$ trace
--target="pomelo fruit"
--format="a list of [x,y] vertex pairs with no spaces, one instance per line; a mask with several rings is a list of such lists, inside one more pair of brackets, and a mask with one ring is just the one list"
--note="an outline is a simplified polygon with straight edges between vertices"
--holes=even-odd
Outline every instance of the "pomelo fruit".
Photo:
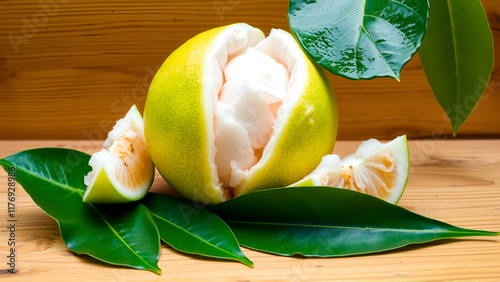
[[398,202],[403,193],[407,183],[409,172],[409,157],[408,146],[406,136],[400,136],[389,142],[384,144],[375,139],[371,139],[363,142],[358,148],[354,154],[345,157],[341,160],[338,155],[332,154],[324,156],[318,167],[309,175],[299,182],[290,186],[329,186],[349,189],[375,196],[394,204]]
[[337,134],[337,107],[335,95],[326,73],[307,57],[291,34],[280,29],[273,29],[267,39],[262,31],[247,24],[234,24],[209,30],[193,37],[172,53],[161,66],[151,83],[146,100],[144,118],[146,143],[153,162],[164,179],[179,193],[187,198],[200,203],[213,204],[259,189],[287,186],[300,180],[317,167],[323,156],[332,152]]
[[138,200],[145,196],[153,182],[155,169],[147,150],[144,135],[144,129],[143,120],[135,104],[128,112],[125,117],[117,121],[112,131],[109,132],[108,137],[104,143],[105,149],[93,154],[89,162],[92,170],[84,179],[87,188],[83,198],[83,202],[102,203],[124,203]]

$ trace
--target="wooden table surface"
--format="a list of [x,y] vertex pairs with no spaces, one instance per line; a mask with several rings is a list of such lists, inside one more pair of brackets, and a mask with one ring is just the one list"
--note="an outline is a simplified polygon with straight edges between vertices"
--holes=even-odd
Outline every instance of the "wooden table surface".
[[[7,274],[8,233],[7,212],[7,175],[2,170],[0,177],[1,234],[0,243],[0,277],[12,281],[50,281],[99,280],[107,281],[186,280],[369,280],[481,280],[500,281],[500,237],[474,237],[439,241],[422,245],[412,245],[396,250],[374,254],[340,258],[320,258],[282,257],[244,249],[244,254],[256,264],[253,269],[240,263],[208,259],[182,254],[163,244],[159,262],[162,274],[108,265],[84,255],[77,255],[68,250],[62,241],[56,222],[37,207],[22,188],[16,191],[16,274]],[[399,205],[420,214],[466,228],[500,231],[500,140],[423,140],[410,142],[411,167],[408,185]],[[25,149],[56,146],[76,149],[91,153],[101,148],[101,141],[0,141],[0,158]],[[342,156],[352,153],[360,142],[338,141],[334,152]],[[163,191],[171,192],[161,177],[157,174],[153,188],[155,192]]]

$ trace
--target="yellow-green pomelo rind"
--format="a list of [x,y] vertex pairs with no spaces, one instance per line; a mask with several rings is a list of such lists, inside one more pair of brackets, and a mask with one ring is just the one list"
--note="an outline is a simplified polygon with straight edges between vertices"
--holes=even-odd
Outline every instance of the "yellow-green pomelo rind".
[[407,137],[406,135],[398,137],[394,140],[394,144],[391,148],[394,156],[396,160],[398,173],[398,180],[394,191],[390,197],[387,201],[394,204],[398,203],[404,192],[409,178],[410,160],[408,145]]
[[[137,191],[139,192],[132,195],[129,191],[130,196],[126,196],[123,192],[118,190],[119,184],[113,184],[110,177],[104,168],[101,168],[97,173],[90,187],[88,187],[83,197],[83,202],[94,203],[114,204],[117,203],[126,203],[139,200],[145,196],[149,189],[141,189]],[[153,173],[150,177],[150,179],[154,179],[154,170]]]
[[289,186],[292,187],[305,187],[318,186],[322,186],[322,184],[320,180],[320,176],[316,175],[312,176],[308,176],[301,180]]
[[257,164],[251,171],[241,189],[237,194],[242,195],[256,190],[287,186],[298,181],[311,172],[317,167],[323,156],[332,153],[335,142],[338,124],[338,116],[336,99],[333,89],[325,72],[307,59],[307,81],[304,87],[304,92],[294,107],[294,109],[286,123],[285,128],[281,135],[273,145],[272,154],[268,160],[262,165]]
[[149,89],[144,112],[144,119],[146,143],[153,162],[162,176],[174,189],[185,197],[195,201],[214,204],[222,201],[222,192],[213,185],[214,175],[211,169],[210,158],[209,135],[212,130],[204,112],[206,107],[204,83],[205,75],[205,60],[219,34],[226,27],[220,27],[199,34],[189,40],[173,52],[162,65],[153,79]]

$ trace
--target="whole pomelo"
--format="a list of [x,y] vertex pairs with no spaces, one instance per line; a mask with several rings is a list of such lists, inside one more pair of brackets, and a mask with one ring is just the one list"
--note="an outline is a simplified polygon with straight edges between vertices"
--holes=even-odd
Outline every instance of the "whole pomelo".
[[213,204],[256,190],[290,185],[305,177],[317,167],[323,156],[332,153],[336,137],[338,120],[336,99],[331,85],[325,72],[308,59],[292,35],[282,30],[272,30],[267,39],[261,31],[246,24],[233,24],[200,33],[183,44],[168,57],[155,76],[150,86],[145,106],[144,119],[146,144],[152,159],[159,172],[176,191],[187,198],[200,203]]

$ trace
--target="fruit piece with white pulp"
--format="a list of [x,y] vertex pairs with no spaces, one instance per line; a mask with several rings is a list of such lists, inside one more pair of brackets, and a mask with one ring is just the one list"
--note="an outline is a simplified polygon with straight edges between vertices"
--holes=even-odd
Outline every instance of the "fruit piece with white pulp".
[[136,106],[134,104],[124,118],[117,121],[112,131],[109,132],[108,137],[103,144],[105,148],[98,152],[93,154],[89,162],[92,170],[84,179],[85,184],[88,186],[83,198],[83,202],[104,203],[122,203],[129,202],[141,199],[148,191],[152,184],[154,177],[154,167],[146,147],[143,129],[143,120]]
[[401,136],[385,144],[380,143],[378,140],[372,139],[363,142],[354,154],[345,157],[341,160],[338,156],[333,154],[324,156],[318,167],[309,175],[302,180],[291,186],[328,186],[341,188],[345,188],[372,195],[380,198],[392,203],[397,203],[402,195],[404,191],[408,178],[409,170],[409,161],[408,146],[406,136]]

